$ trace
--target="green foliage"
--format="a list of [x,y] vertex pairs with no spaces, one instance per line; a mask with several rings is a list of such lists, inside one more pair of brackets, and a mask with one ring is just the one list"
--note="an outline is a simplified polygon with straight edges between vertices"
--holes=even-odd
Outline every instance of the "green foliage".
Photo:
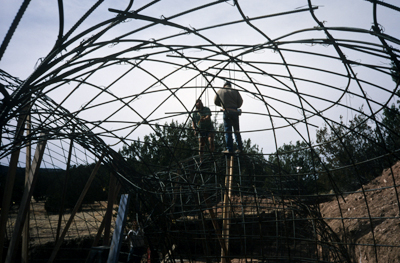
[[46,200],[48,192],[48,189],[54,187],[54,184],[58,177],[65,175],[65,171],[61,169],[40,169],[39,172],[37,181],[38,180],[33,193],[33,197],[36,202],[42,201]]
[[398,92],[394,95],[397,99],[397,105],[393,104],[389,107],[391,108],[384,108],[383,112],[383,116],[382,123],[384,126],[384,134],[385,142],[389,151],[395,152],[394,151],[399,149],[400,147],[400,137],[398,131],[400,131],[400,101],[399,99],[400,95],[400,91],[396,91]]
[[[144,136],[142,140],[133,141],[130,146],[125,146],[120,150],[120,154],[140,173],[145,177],[159,178],[162,180],[169,180],[170,171],[178,172],[182,164],[192,168],[194,156],[198,162],[199,140],[194,134],[191,123],[180,123],[173,121],[162,125],[154,125],[154,132]],[[259,175],[264,174],[265,160],[259,149],[258,145],[253,145],[250,139],[243,141],[244,151],[248,154],[241,170],[244,178],[241,185],[243,187],[251,187],[257,183],[255,178]],[[154,210],[164,211],[168,207],[163,207],[164,204],[154,199],[154,195],[148,195],[142,196],[140,194],[132,196],[129,218],[134,218],[138,210],[142,214],[150,214]],[[225,139],[222,125],[216,125],[215,140],[215,150],[213,155],[220,155],[220,159],[224,161],[221,151],[225,149]],[[160,192],[162,191],[154,180],[150,180],[146,182],[146,189],[151,188],[150,184],[154,183],[154,187],[153,191]],[[217,173],[225,174],[225,166],[219,167]],[[211,154],[206,152],[204,159],[213,158]],[[223,176],[217,178],[223,183]],[[252,160],[251,165],[248,165],[250,160]],[[208,145],[204,148],[208,151]],[[206,162],[202,169],[207,166]],[[189,174],[191,169],[196,170],[189,167]],[[238,180],[236,175],[234,180]]]
[[395,63],[393,61],[391,64],[391,68],[390,73],[391,71],[392,80],[397,84],[399,83],[400,77],[400,72]]
[[[176,121],[172,120],[170,124],[166,123],[164,125],[154,124],[154,131],[148,135],[144,136],[142,141],[139,139],[133,142],[128,146],[124,146],[120,152],[128,161],[134,163],[135,169],[144,174],[152,174],[178,164],[183,161],[194,156],[198,155],[199,145],[199,140],[194,134],[191,123],[179,123]],[[224,141],[223,126],[219,125],[215,134],[215,152],[221,152],[224,148]],[[208,141],[204,150],[208,152]]]
[[[143,141],[139,140],[135,141],[129,146],[124,146],[120,152],[135,169],[135,170],[144,175],[153,175],[162,176],[158,173],[162,171],[167,171],[171,168],[178,169],[180,163],[193,161],[193,157],[198,155],[199,145],[199,140],[194,134],[191,124],[186,124],[173,121],[169,124],[154,126],[154,132],[144,137]],[[250,175],[242,182],[242,186],[264,185],[264,176],[259,183],[260,176],[265,174],[266,161],[260,150],[258,145],[252,143],[250,139],[243,140],[243,152],[247,154],[242,157],[243,162],[240,173]],[[225,141],[223,125],[219,124],[215,133],[215,150],[213,154],[218,154],[225,149]],[[225,174],[225,168],[220,172]],[[205,149],[208,150],[207,144]]]
[[[286,193],[295,193],[297,188],[298,193],[320,193],[332,190],[339,191],[353,191],[380,175],[385,166],[389,166],[399,159],[396,152],[400,149],[400,137],[398,133],[400,129],[400,99],[397,104],[383,110],[382,125],[378,127],[370,125],[368,117],[363,114],[356,115],[346,126],[343,122],[342,117],[339,123],[332,122],[317,130],[316,135],[316,145],[308,145],[307,143],[298,141],[294,144],[290,143],[279,147],[276,153],[268,157],[268,168],[266,181],[266,186],[271,189],[277,189]],[[389,150],[392,154],[389,158],[375,158],[385,156]],[[396,95],[400,97],[400,91]],[[297,166],[302,168],[297,170]]]
[[[356,115],[353,120],[350,120],[350,125],[347,126],[343,124],[342,117],[340,123],[332,123],[329,127],[326,125],[317,131],[316,138],[317,143],[321,144],[320,149],[321,158],[323,158],[326,166],[331,172],[325,176],[331,176],[331,181],[333,180],[341,191],[354,190],[380,174],[383,169],[379,161],[372,159],[383,154],[382,150],[378,145],[379,141],[377,137],[376,132],[368,123],[368,119],[363,115]],[[328,182],[327,177],[324,181]]]
[[[23,195],[24,190],[25,174],[25,168],[17,168],[16,172],[14,185],[12,194],[11,199],[11,204],[9,205],[19,205],[20,202]],[[8,167],[0,165],[0,202],[2,205],[3,199],[3,193],[6,191],[5,186],[9,169]]]
[[[65,175],[65,171],[61,169],[52,169],[40,168],[37,175],[37,181],[32,196],[36,202],[41,201],[45,201],[45,209],[49,212],[58,212],[60,208],[61,204],[63,189]],[[65,208],[70,209],[74,207],[94,167],[94,163],[90,165],[81,165],[71,167],[67,186],[67,190],[64,203]],[[94,203],[92,202],[98,201],[107,200],[107,190],[109,183],[109,176],[107,170],[103,167],[101,167],[91,185],[83,201],[83,204]],[[15,180],[11,204],[19,205],[20,202],[23,195],[25,182],[25,168],[17,168],[16,178]],[[0,166],[0,191],[4,192],[3,186],[4,187],[6,178],[8,171],[8,167]],[[3,195],[0,195],[0,202],[2,199]]]
[[129,162],[133,162],[137,171],[141,172],[144,174],[151,174],[158,170],[169,166],[175,164],[191,155],[197,145],[196,143],[196,139],[193,134],[189,132],[190,126],[188,125],[179,124],[173,121],[168,125],[161,126],[157,124],[154,127],[154,133],[144,136],[143,141],[139,139],[135,141],[129,146],[124,146],[120,152]]
[[320,160],[318,157],[319,154],[315,148],[311,148],[306,142],[297,140],[295,144],[289,143],[279,147],[276,153],[268,157],[269,166],[268,171],[268,177],[266,181],[267,188],[274,188],[279,190],[279,192],[283,192],[289,194],[310,194],[315,192],[317,180],[317,172],[320,166]]
[[[273,192],[292,194],[313,194],[327,192],[333,189],[337,191],[349,191],[354,190],[380,174],[383,168],[381,161],[373,158],[385,154],[381,137],[377,136],[377,128],[369,125],[367,116],[359,114],[349,121],[349,125],[344,124],[341,117],[340,123],[330,123],[316,131],[316,145],[310,144],[303,141],[290,142],[279,147],[276,153],[265,159],[258,145],[253,144],[249,138],[243,142],[245,154],[241,157],[241,174],[249,175],[246,179],[242,178],[241,187],[263,186]],[[129,162],[133,163],[136,170],[144,174],[155,174],[173,167],[177,164],[198,154],[198,138],[194,136],[191,125],[173,121],[169,124],[154,126],[154,132],[145,136],[142,140],[134,141],[129,147],[125,146],[120,152]],[[398,130],[400,109],[392,104],[392,108],[384,111],[384,117],[382,122],[388,129],[384,129],[385,140],[389,140],[389,129]],[[219,125],[215,137],[216,153],[224,149],[224,138],[223,125]],[[394,148],[399,148],[393,142]]]

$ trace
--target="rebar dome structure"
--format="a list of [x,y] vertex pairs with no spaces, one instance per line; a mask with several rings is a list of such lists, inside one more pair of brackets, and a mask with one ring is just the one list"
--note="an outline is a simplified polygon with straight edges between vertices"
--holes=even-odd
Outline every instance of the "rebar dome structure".
[[[39,187],[41,173],[67,170],[82,165],[92,165],[93,171],[81,196],[85,195],[93,180],[101,180],[96,172],[100,169],[116,180],[119,186],[110,183],[108,201],[112,204],[117,192],[129,194],[139,221],[143,223],[149,245],[159,261],[188,261],[338,262],[388,262],[388,254],[400,255],[400,244],[377,237],[381,225],[398,223],[400,211],[398,189],[393,166],[398,159],[399,132],[393,124],[400,117],[393,105],[398,98],[400,41],[398,31],[400,5],[394,1],[365,0],[320,2],[311,0],[297,1],[234,0],[196,1],[139,0],[135,1],[87,1],[75,3],[60,0],[53,6],[24,0],[6,29],[0,51],[0,79],[2,100],[0,114],[1,141],[0,164],[8,168],[1,173],[4,183],[0,236],[4,263],[15,259],[34,188]],[[217,151],[205,154],[205,160],[200,162],[197,148],[188,146],[195,101],[200,98],[211,110],[214,124],[223,123],[222,114],[212,101],[224,81],[230,81],[243,97],[244,102],[240,119],[242,137],[258,145],[257,151],[248,149],[239,155],[224,155]],[[44,261],[64,260],[58,253],[63,241],[72,240],[83,229],[68,227],[80,220],[95,230],[89,235],[99,238],[109,239],[112,207],[103,202],[105,212],[92,222],[88,218],[62,219],[63,209],[51,235],[42,239],[53,244]],[[28,179],[17,212],[10,205],[17,168],[25,168]],[[391,214],[374,211],[372,194],[391,193]],[[384,187],[364,186],[373,179],[368,172],[388,168]],[[49,17],[45,28],[31,34],[39,15]],[[361,215],[353,216],[346,202],[350,198],[359,200],[357,208]],[[143,157],[145,147],[163,149],[149,159]],[[366,239],[356,239],[356,223],[362,223]],[[33,249],[43,234],[38,231],[34,240],[23,241]],[[343,162],[334,158],[328,150],[341,149]],[[337,205],[328,208],[321,204],[328,200]],[[176,140],[172,143],[166,136],[169,131]],[[185,158],[179,155],[182,149],[190,153]],[[147,134],[155,134],[154,140],[145,140]],[[79,213],[79,201],[71,214]],[[223,136],[223,130],[216,130],[217,135]],[[389,112],[393,122],[387,122]],[[169,125],[175,121],[183,125]]]

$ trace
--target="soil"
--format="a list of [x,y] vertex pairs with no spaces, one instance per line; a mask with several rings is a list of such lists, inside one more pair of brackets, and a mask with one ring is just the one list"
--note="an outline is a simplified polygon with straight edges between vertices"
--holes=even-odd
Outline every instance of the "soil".
[[399,201],[400,195],[400,161],[390,168],[384,170],[381,176],[377,177],[354,193],[344,196],[337,196],[335,200],[321,204],[321,215],[333,230],[348,244],[354,261],[358,263],[381,262],[400,262],[400,205]]
[[[44,201],[36,202],[32,199],[31,203],[30,218],[30,246],[42,245],[50,242],[54,242],[56,238],[59,215],[55,213],[50,214],[46,212]],[[89,236],[94,237],[97,233],[106,211],[106,202],[103,201],[92,204],[83,205],[81,210],[77,212],[73,221],[65,238],[65,240],[72,240],[77,238],[81,238]],[[12,207],[9,217],[7,231],[7,235],[10,237],[13,229],[17,215],[18,207]],[[69,210],[62,216],[61,231],[63,230],[70,216]]]
[[[93,244],[96,235],[106,212],[107,201],[100,201],[92,204],[84,204],[76,214],[67,232],[62,245],[56,257],[56,262],[61,261],[81,262],[85,262],[89,252]],[[33,262],[47,262],[54,248],[57,232],[58,221],[59,217],[58,213],[48,213],[45,209],[45,201],[35,202],[32,198],[30,210],[30,229],[29,233],[30,259]],[[7,237],[11,237],[18,211],[18,206],[12,206],[10,212],[9,219],[7,223]],[[71,209],[65,211],[62,218],[60,236],[65,226],[71,215]],[[114,228],[114,220],[112,220],[111,229],[111,236]],[[15,262],[22,262],[20,257],[16,256]],[[20,245],[17,254],[22,252]],[[99,240],[98,246],[102,245],[102,240]],[[3,256],[7,255],[7,250],[4,250]]]
[[[332,201],[320,204],[321,215],[331,228],[349,248],[353,261],[358,263],[381,262],[400,262],[400,244],[399,240],[400,234],[400,161],[390,168],[383,171],[381,175],[353,193],[343,196],[339,195]],[[43,202],[37,202],[32,201],[31,223],[30,246],[42,245],[55,240],[58,217],[57,213],[50,215],[45,212]],[[83,208],[77,213],[75,222],[71,226],[70,230],[67,235],[66,240],[71,240],[95,236],[105,213],[106,202],[100,202]],[[266,199],[265,203],[258,204],[267,211],[276,209],[274,200]],[[254,214],[254,206],[249,205],[244,211],[246,215]],[[214,207],[217,217],[222,216],[222,211],[219,205]],[[13,225],[16,215],[12,214],[8,223]],[[62,223],[62,229],[70,216],[66,214]],[[241,202],[246,203],[255,201],[245,197]],[[242,212],[239,208],[234,207],[232,212],[237,213]],[[8,230],[13,229],[9,225]],[[240,202],[236,200],[231,203]]]

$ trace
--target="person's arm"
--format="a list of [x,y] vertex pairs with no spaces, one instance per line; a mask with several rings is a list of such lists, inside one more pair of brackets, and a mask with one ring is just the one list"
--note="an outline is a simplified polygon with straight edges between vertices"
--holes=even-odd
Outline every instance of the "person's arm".
[[205,121],[210,120],[210,115],[205,115],[207,116],[203,116],[201,119],[201,121]]
[[196,128],[196,122],[195,124],[196,119],[193,113],[192,115],[192,127],[194,131],[194,135],[196,136],[197,134],[196,130],[197,126]]
[[237,108],[240,108],[242,106],[243,102],[243,100],[238,90],[237,92],[238,96],[237,100],[238,106]]
[[219,94],[217,93],[214,98],[214,104],[218,106],[221,106],[221,101],[219,97]]
[[204,107],[204,114],[206,114],[202,116],[200,120],[202,122],[211,120],[211,112],[209,108],[208,107]]
[[129,237],[129,241],[131,239],[133,234],[132,230],[131,229],[125,237],[125,239],[126,241]]

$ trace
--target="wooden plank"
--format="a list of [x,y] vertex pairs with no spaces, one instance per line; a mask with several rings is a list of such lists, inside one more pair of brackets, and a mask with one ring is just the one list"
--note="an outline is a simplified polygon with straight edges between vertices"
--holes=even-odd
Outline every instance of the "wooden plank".
[[37,175],[44,152],[46,144],[46,141],[41,141],[37,146],[33,162],[30,171],[28,183],[25,188],[24,192],[19,209],[14,228],[11,240],[9,245],[6,259],[5,263],[11,263],[15,261],[15,256],[17,248],[17,244],[18,244],[21,237],[22,230],[25,219],[28,211],[30,207],[30,202],[37,179]]
[[105,217],[104,216],[105,225],[103,241],[103,246],[109,246],[110,238],[111,223],[113,206],[115,198],[116,182],[117,182],[116,177],[111,172],[110,174],[109,191],[108,196],[107,209]]
[[108,216],[107,214],[109,213],[107,210],[104,216],[102,221],[95,238],[93,243],[92,246],[92,247],[96,247],[101,237],[101,235],[104,229],[106,219],[104,219]]
[[56,243],[58,240],[60,235],[62,219],[62,216],[64,212],[65,196],[66,198],[67,187],[69,178],[69,174],[71,158],[73,149],[73,139],[71,139],[70,142],[68,155],[67,164],[66,168],[64,181],[62,195],[59,213],[58,223],[57,227],[56,238]]
[[83,190],[82,191],[80,196],[76,204],[64,229],[63,232],[58,240],[48,261],[48,263],[52,263],[54,260],[60,248],[69,228],[72,223],[73,219],[82,203],[83,200],[98,170],[99,169],[103,159],[103,155],[101,157],[97,163],[90,176]]
[[[223,240],[221,230],[216,219],[215,213],[214,212],[210,204],[208,203],[206,194],[205,193],[203,194],[205,202],[208,208],[207,209],[210,215],[214,229],[215,231],[219,242],[223,253],[223,255],[227,255],[228,252],[226,246],[224,239]],[[227,262],[229,263],[231,262],[230,259],[227,259]]]
[[229,204],[231,196],[232,181],[233,169],[233,165],[234,155],[230,156],[229,163],[227,160],[227,170],[228,174],[225,178],[225,191],[223,203],[223,217],[222,236],[224,240],[226,249],[221,249],[221,262],[223,263],[227,263],[231,261],[227,258],[229,255],[229,238],[230,210],[230,206]]
[[[22,238],[22,245],[21,262],[23,263],[27,263],[29,262],[29,258],[28,254],[29,250],[29,241],[30,237],[29,232],[30,220],[30,209],[28,209],[23,229]],[[29,182],[29,175],[31,167],[31,143],[29,142],[26,147],[26,154],[25,181],[25,187],[27,187]],[[30,122],[30,115],[27,116],[26,125],[26,136],[28,137],[30,134],[31,127]]]
[[[109,210],[106,210],[106,213],[99,228],[96,236],[92,245],[92,247],[96,247],[101,237],[101,235],[104,229],[105,225],[106,218],[108,215],[106,214],[112,214],[112,208],[109,212]],[[120,190],[121,186],[121,185],[118,183],[115,190],[113,204]]]
[[126,223],[128,210],[129,200],[129,194],[123,194],[125,195],[121,195],[120,203],[118,208],[118,212],[116,221],[112,240],[110,248],[109,256],[107,262],[108,263],[118,263],[119,253],[121,248],[123,237],[123,231]]
[[8,219],[9,209],[11,201],[12,193],[14,185],[17,167],[20,151],[19,147],[21,143],[20,144],[21,137],[23,133],[23,127],[25,120],[25,115],[21,115],[18,120],[17,128],[16,130],[17,132],[15,140],[16,141],[15,148],[16,149],[11,155],[11,157],[5,185],[1,210],[0,225],[0,263],[3,262],[3,249],[5,240],[6,228],[6,224]]

